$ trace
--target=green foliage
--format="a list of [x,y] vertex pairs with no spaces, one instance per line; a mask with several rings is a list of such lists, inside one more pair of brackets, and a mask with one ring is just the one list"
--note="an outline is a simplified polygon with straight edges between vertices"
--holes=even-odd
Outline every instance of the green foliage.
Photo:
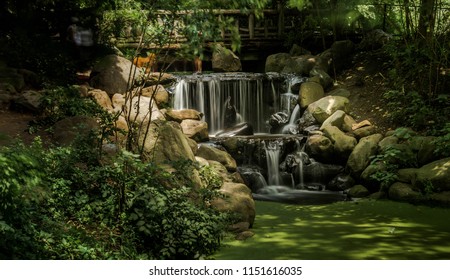
[[41,106],[43,111],[41,117],[41,121],[45,124],[51,125],[67,117],[80,116],[98,116],[103,111],[96,102],[91,99],[81,97],[79,89],[73,86],[68,87],[55,87],[46,89],[42,98],[41,99]]
[[38,141],[29,147],[22,144],[12,147],[2,148],[0,155],[0,207],[0,259],[135,259],[146,258],[157,259],[200,258],[211,254],[219,248],[221,235],[228,218],[227,214],[219,213],[204,202],[218,195],[209,191],[198,192],[193,184],[186,179],[186,174],[173,174],[163,170],[154,165],[142,162],[137,155],[126,152],[120,153],[108,163],[100,164],[95,158],[98,154],[88,145],[82,149],[80,144],[67,147],[46,148]]
[[433,144],[435,145],[435,149],[434,153],[439,156],[444,157],[450,157],[450,124],[448,121],[443,128],[437,132],[438,136],[434,142]]
[[430,195],[437,192],[440,192],[439,188],[435,187],[430,180],[426,180],[421,182],[422,185],[423,183],[423,193],[426,195]]
[[151,256],[161,259],[191,259],[203,257],[211,254],[219,248],[220,244],[220,237],[223,231],[227,216],[223,214],[219,214],[211,208],[197,204],[192,203],[189,199],[191,195],[191,190],[186,187],[181,187],[170,189],[154,185],[149,183],[139,185],[133,193],[128,205],[127,206],[127,223],[133,228],[138,230],[134,231],[136,241],[141,248]]
[[388,148],[382,153],[373,156],[370,164],[378,167],[375,172],[370,177],[374,180],[380,184],[380,190],[385,190],[395,182],[398,178],[397,171],[399,166],[396,162],[401,156],[401,151],[395,148]]
[[390,118],[399,125],[403,125],[411,127],[418,131],[428,129],[431,125],[438,129],[444,125],[448,118],[450,112],[447,104],[450,100],[447,95],[440,95],[435,98],[428,98],[420,94],[416,91],[410,91],[408,92],[396,90],[391,90],[384,93],[383,97],[387,102],[388,110],[390,114]]
[[386,189],[396,182],[398,178],[397,172],[399,168],[418,167],[417,158],[401,144],[411,139],[414,134],[412,130],[408,128],[400,127],[394,131],[393,136],[399,139],[399,144],[389,145],[376,155],[372,156],[370,164],[376,167],[374,173],[370,177],[380,184],[381,190]]

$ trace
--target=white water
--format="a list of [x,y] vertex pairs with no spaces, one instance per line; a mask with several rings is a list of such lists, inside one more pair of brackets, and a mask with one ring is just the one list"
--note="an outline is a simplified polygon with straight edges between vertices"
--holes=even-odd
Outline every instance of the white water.
[[299,186],[301,187],[305,186],[304,179],[304,167],[305,161],[310,157],[304,152],[305,146],[306,145],[302,145],[300,141],[296,141],[297,145],[297,155],[299,159],[299,161],[297,162],[299,170]]
[[267,165],[268,181],[268,185],[277,186],[281,185],[281,178],[279,169],[280,159],[280,144],[275,141],[266,141],[264,142],[265,148]]
[[259,74],[240,73],[232,75],[228,74],[194,75],[181,77],[174,90],[173,109],[194,109],[204,113],[204,119],[208,124],[210,134],[215,134],[225,128],[224,121],[225,109],[225,104],[228,98],[231,98],[231,104],[235,107],[238,114],[238,120],[251,124],[255,133],[265,133],[269,132],[269,128],[266,124],[266,120],[279,109],[279,94],[273,81],[267,78],[267,76]]

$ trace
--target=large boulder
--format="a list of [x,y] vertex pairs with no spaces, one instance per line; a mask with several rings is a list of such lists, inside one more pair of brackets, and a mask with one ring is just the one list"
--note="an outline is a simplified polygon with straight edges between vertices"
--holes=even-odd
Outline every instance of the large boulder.
[[88,139],[92,134],[96,134],[100,130],[100,126],[97,121],[97,120],[91,117],[83,116],[76,116],[72,117],[69,117],[59,121],[53,126],[54,132],[53,136],[56,143],[63,146],[72,145],[74,141]]
[[183,134],[180,126],[176,123],[157,120],[150,123],[149,130],[147,134],[143,131],[137,136],[137,140],[138,140],[136,149],[143,147],[143,160],[152,161],[158,164],[159,163],[164,164],[171,161],[187,160],[195,162],[195,158],[194,154],[189,144],[187,136]]
[[338,110],[335,112],[328,118],[324,121],[320,129],[322,130],[327,126],[335,126],[342,130],[344,122],[344,121],[346,114],[345,112],[341,110]]
[[360,178],[359,178],[364,184],[371,192],[375,192],[380,191],[380,182],[375,178],[377,173],[386,172],[388,171],[386,164],[380,161],[378,162],[369,164],[366,169],[362,172]]
[[313,157],[324,162],[331,162],[333,157],[334,152],[334,148],[333,144],[330,139],[324,136],[325,135],[321,135],[317,134],[319,135],[313,135],[309,137],[308,138],[305,147],[306,152]]
[[129,116],[129,120],[132,122],[142,123],[159,119],[165,119],[164,115],[160,112],[157,105],[155,101],[149,97],[141,96],[135,96],[131,99],[127,100],[124,107],[125,116]]
[[344,117],[343,123],[341,129],[345,132],[353,132],[353,126],[357,123],[355,119],[351,116],[347,114]]
[[417,162],[419,166],[422,166],[431,162],[438,159],[435,153],[434,152],[436,147],[435,146],[434,141],[436,138],[432,136],[414,136],[409,139],[408,139],[407,143],[415,153],[417,157]]
[[196,141],[197,142],[201,142],[209,140],[208,126],[207,122],[196,120],[187,119],[182,121],[180,125],[181,125],[183,133],[190,138]]
[[423,199],[423,198],[422,194],[414,190],[410,184],[408,184],[400,182],[397,182],[390,186],[388,194],[390,199],[399,201],[410,202],[417,202]]
[[89,96],[94,99],[95,102],[106,111],[113,111],[113,107],[112,102],[109,96],[105,91],[98,89],[93,89],[88,92],[88,96]]
[[312,55],[302,55],[298,57],[292,57],[292,59],[288,61],[284,67],[281,71],[281,73],[291,73],[302,76],[307,76],[313,68],[315,65],[316,61],[316,57]]
[[0,110],[5,110],[9,109],[11,103],[15,98],[12,94],[6,93],[2,93],[0,90]]
[[364,171],[370,162],[372,156],[376,154],[378,146],[378,142],[384,137],[380,134],[375,134],[370,136],[365,137],[360,140],[351,153],[347,162],[347,168],[351,174],[357,177]]
[[370,193],[368,189],[362,185],[356,185],[352,187],[347,191],[347,192],[350,197],[355,198],[360,198],[367,197]]
[[229,172],[225,166],[219,162],[211,160],[207,160],[197,156],[196,159],[201,159],[205,160],[207,164],[212,170],[215,173],[222,179],[222,182],[245,183],[244,182],[242,178],[239,174],[238,172]]
[[427,188],[432,187],[434,191],[438,192],[441,191],[450,191],[450,156],[433,162],[423,166],[417,170],[416,177],[415,181],[413,182],[415,186],[423,190]]
[[17,109],[28,111],[32,113],[41,113],[42,109],[42,97],[44,96],[42,92],[33,90],[25,90],[18,96],[12,100],[12,106]]
[[[125,93],[128,88],[128,80],[133,67],[135,67],[130,60],[116,55],[108,55],[100,59],[98,63],[94,65],[90,75],[90,85],[95,88],[101,89],[107,92],[110,97],[116,93]],[[131,84],[134,84],[138,77],[135,77],[135,79],[131,81]]]
[[111,102],[113,107],[113,111],[116,112],[122,112],[122,111],[124,108],[126,100],[125,101],[125,96],[122,94],[116,93],[118,94],[114,94],[111,98]]
[[242,70],[242,66],[239,57],[230,50],[219,44],[217,44],[214,49],[212,57],[212,67],[214,71],[219,72],[236,72]]
[[350,103],[348,98],[337,96],[326,96],[317,101],[310,104],[307,109],[318,122],[322,124],[325,120],[338,110],[341,110],[348,113],[350,108]]
[[303,109],[309,106],[310,104],[315,102],[319,100],[324,97],[324,91],[323,87],[319,84],[314,82],[305,82],[301,84],[299,94],[298,103],[302,109]]
[[293,44],[290,50],[289,54],[294,57],[294,56],[309,55],[312,53],[308,50],[296,44]]
[[324,135],[330,139],[334,146],[334,149],[336,153],[337,158],[342,159],[347,159],[357,144],[357,140],[353,137],[347,135],[338,128],[334,126],[328,126],[324,128]]
[[318,130],[320,126],[319,126],[317,121],[311,113],[307,110],[306,110],[298,121],[298,131],[305,131],[312,130],[309,128],[316,127],[316,125]]
[[181,123],[184,120],[190,119],[193,120],[201,120],[203,116],[203,113],[193,109],[186,109],[176,110],[170,109],[165,112],[166,119],[174,121]]
[[278,54],[273,54],[268,56],[266,60],[265,67],[265,72],[281,72],[289,61],[292,59],[291,55],[287,53],[276,53]]
[[169,102],[169,94],[165,88],[161,85],[154,85],[148,87],[142,88],[141,93],[144,96],[153,98],[158,106],[166,106]]
[[237,170],[237,166],[236,162],[231,155],[227,152],[211,146],[209,145],[202,144],[199,148],[196,155],[205,159],[219,162],[224,165],[227,169],[228,171],[233,172]]
[[333,80],[327,72],[325,72],[322,68],[318,67],[313,67],[309,73],[309,76],[313,77],[317,77],[319,78],[319,82],[322,86],[323,88],[327,90],[331,88],[333,85]]
[[414,182],[417,175],[417,172],[418,168],[403,168],[398,170],[397,171],[397,181],[405,183],[411,184]]
[[220,211],[234,213],[238,216],[240,222],[245,222],[249,223],[250,227],[253,225],[255,218],[256,214],[255,203],[253,199],[251,190],[244,184],[240,183],[225,182],[220,189],[220,191],[224,196],[224,198],[218,198],[212,201],[212,206]]

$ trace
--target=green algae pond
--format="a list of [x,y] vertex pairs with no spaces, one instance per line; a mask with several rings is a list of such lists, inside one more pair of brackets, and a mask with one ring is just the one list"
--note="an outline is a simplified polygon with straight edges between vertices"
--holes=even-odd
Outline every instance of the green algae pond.
[[361,200],[356,202],[340,202],[324,205],[296,205],[271,202],[256,201],[256,217],[252,230],[256,235],[243,241],[235,240],[233,236],[228,236],[224,239],[221,250],[212,257],[218,260],[369,260],[425,260],[450,259],[450,209],[428,207],[390,201]]

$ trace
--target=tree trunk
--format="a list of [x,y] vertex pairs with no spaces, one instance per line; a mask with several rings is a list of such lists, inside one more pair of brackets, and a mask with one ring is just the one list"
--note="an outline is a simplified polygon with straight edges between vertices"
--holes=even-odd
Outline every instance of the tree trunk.
[[423,40],[429,42],[432,38],[434,33],[434,29],[436,16],[436,0],[421,0],[419,21],[418,32],[419,40]]
[[403,2],[404,6],[405,20],[405,30],[406,36],[407,38],[411,38],[413,24],[412,23],[412,19],[410,7],[410,0],[404,0]]

